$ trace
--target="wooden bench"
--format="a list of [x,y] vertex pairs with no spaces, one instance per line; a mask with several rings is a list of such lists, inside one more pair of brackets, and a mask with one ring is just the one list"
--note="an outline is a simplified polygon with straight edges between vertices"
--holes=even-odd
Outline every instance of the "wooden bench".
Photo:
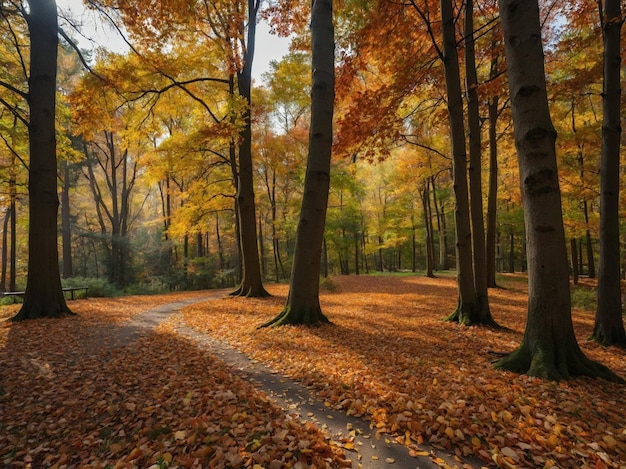
[[[85,297],[87,297],[88,290],[89,286],[82,286],[78,287],[66,287],[62,288],[63,292],[70,292],[70,299],[74,301],[74,292],[84,290],[85,292]],[[25,294],[25,291],[10,291],[6,292],[2,292],[3,296],[8,297],[13,297],[13,302],[17,301],[14,299],[17,297],[23,298]]]
[[18,297],[23,298],[25,294],[25,291],[10,291],[6,292],[3,292],[3,296],[8,297],[12,297],[14,304],[16,301],[16,297]]
[[74,292],[84,290],[85,292],[85,297],[87,297],[88,290],[89,286],[82,286],[78,287],[66,287],[62,288],[63,292],[70,292],[70,299],[74,301]]

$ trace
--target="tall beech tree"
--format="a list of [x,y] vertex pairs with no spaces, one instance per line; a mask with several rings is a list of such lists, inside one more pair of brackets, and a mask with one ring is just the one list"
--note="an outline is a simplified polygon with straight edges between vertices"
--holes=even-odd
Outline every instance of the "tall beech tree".
[[594,339],[604,345],[617,345],[626,349],[626,334],[623,322],[621,298],[620,269],[619,216],[620,147],[621,131],[621,98],[620,75],[621,64],[620,35],[623,22],[620,0],[605,0],[602,12],[602,2],[598,2],[602,26],[604,47],[603,117],[602,135],[600,216],[600,258],[597,295],[598,303],[593,334]]
[[549,114],[538,1],[500,0],[500,13],[504,35],[515,140],[518,157],[527,242],[528,280],[528,319],[522,342],[516,350],[494,363],[497,368],[522,373],[550,380],[566,379],[572,376],[602,377],[613,381],[623,381],[606,367],[587,358],[578,345],[573,328],[567,257],[555,150],[556,133]]
[[470,224],[470,211],[467,172],[467,156],[463,104],[458,55],[456,45],[455,22],[452,0],[441,0],[441,10],[443,45],[442,57],[445,69],[445,80],[450,129],[453,164],[453,185],[455,197],[455,210],[456,258],[458,293],[458,300],[456,310],[446,319],[464,324],[472,324],[476,322],[474,318],[477,310],[477,302],[472,261],[472,236]]
[[254,54],[256,35],[256,22],[261,0],[247,0],[247,27],[240,28],[247,33],[245,41],[242,37],[236,38],[241,44],[241,56],[242,64],[237,70],[237,88],[240,97],[244,99],[247,105],[243,113],[244,124],[239,132],[237,198],[243,272],[240,287],[230,294],[252,297],[270,296],[263,286],[257,233],[252,154],[251,88],[252,74],[252,65]]
[[288,298],[284,309],[274,318],[260,327],[277,326],[288,324],[316,324],[330,321],[322,312],[319,300],[319,288],[322,248],[330,181],[330,166],[333,136],[334,90],[335,75],[334,68],[334,37],[332,0],[313,0],[311,14],[312,74],[311,103],[311,118],[309,138],[309,146],[302,204],[296,236],[296,242]]
[[483,210],[482,179],[482,144],[478,92],[478,80],[476,68],[476,63],[474,33],[474,5],[473,0],[466,0],[464,24],[465,45],[464,49],[465,55],[467,109],[467,117],[469,133],[469,170],[470,202],[474,283],[476,299],[476,306],[474,311],[465,321],[496,326],[498,325],[492,317],[489,305],[488,294],[485,233]]
[[28,26],[30,37],[30,68],[27,99],[30,108],[29,135],[30,164],[29,169],[29,250],[27,286],[23,305],[12,320],[19,320],[46,317],[56,317],[73,314],[66,303],[62,289],[58,258],[57,231],[57,218],[59,203],[57,192],[57,161],[55,127],[58,30],[56,0],[29,0],[27,10],[23,7],[23,14]]

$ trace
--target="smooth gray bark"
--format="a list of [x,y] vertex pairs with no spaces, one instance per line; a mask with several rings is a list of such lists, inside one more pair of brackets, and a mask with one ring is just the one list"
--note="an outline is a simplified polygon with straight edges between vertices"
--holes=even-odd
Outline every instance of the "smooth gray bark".
[[620,34],[623,21],[619,0],[605,0],[603,17],[604,65],[602,148],[600,176],[601,181],[600,214],[600,258],[598,276],[598,302],[593,335],[594,339],[604,345],[616,345],[626,348],[626,334],[623,322],[621,299],[620,268],[619,217],[620,151],[621,127],[621,99],[620,76],[621,63],[620,46]]
[[57,192],[57,165],[55,127],[58,32],[56,2],[52,0],[29,0],[30,10],[26,16],[30,37],[30,69],[28,99],[30,110],[29,135],[30,164],[29,173],[29,244],[28,277],[23,306],[12,320],[20,320],[47,317],[56,317],[72,314],[66,303],[62,289],[58,258],[57,231],[57,218],[59,203]]
[[621,380],[607,368],[588,359],[579,347],[574,332],[572,317],[567,255],[562,215],[561,198],[557,171],[555,141],[557,135],[552,123],[548,107],[538,2],[531,0],[500,0],[500,16],[504,34],[515,141],[518,158],[527,243],[528,279],[528,315],[526,327],[520,348],[495,363],[496,367],[550,380],[566,379],[572,376],[599,376],[613,380]]
[[333,133],[334,91],[334,37],[332,0],[313,0],[311,16],[312,65],[311,118],[309,137],[309,146],[302,204],[296,236],[296,241],[288,299],[284,308],[276,317],[260,327],[290,324],[316,324],[330,321],[322,312],[319,300],[319,287],[323,240],[330,183],[330,167]]

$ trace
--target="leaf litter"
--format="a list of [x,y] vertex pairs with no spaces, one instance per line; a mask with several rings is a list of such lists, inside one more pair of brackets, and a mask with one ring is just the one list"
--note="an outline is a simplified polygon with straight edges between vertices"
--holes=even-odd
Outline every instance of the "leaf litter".
[[[499,354],[512,351],[519,345],[525,325],[526,297],[525,283],[509,276],[505,288],[490,290],[490,305],[495,318],[506,330],[461,326],[440,320],[454,309],[456,302],[456,283],[450,278],[345,276],[336,278],[338,292],[322,292],[320,299],[324,312],[334,324],[314,328],[290,326],[257,330],[257,326],[274,317],[284,306],[288,289],[285,285],[267,285],[274,297],[262,299],[225,298],[184,308],[184,317],[188,324],[219,339],[227,341],[253,358],[311,387],[327,406],[369,419],[371,428],[380,434],[390,433],[417,455],[420,443],[451,451],[459,457],[473,455],[499,467],[626,468],[626,388],[622,385],[584,378],[555,383],[492,369],[491,361]],[[614,347],[604,348],[589,340],[593,326],[593,312],[574,309],[573,317],[578,340],[585,353],[626,378],[626,352]]]
[[[117,327],[138,314],[158,305],[192,297],[207,297],[207,292],[158,296],[79,300],[69,305],[80,316],[0,324],[0,466],[10,468],[207,468],[267,468],[346,467],[343,450],[330,442],[322,432],[309,423],[302,423],[271,403],[265,395],[237,376],[220,360],[165,328],[147,334],[127,346],[112,349],[105,346],[107,341],[114,339]],[[1,317],[8,318],[16,312],[18,305],[2,308]],[[104,328],[108,331],[107,335],[93,333]]]
[[[491,369],[492,352],[507,352],[518,346],[525,323],[526,295],[523,282],[509,281],[506,290],[491,290],[491,306],[495,317],[508,331],[461,327],[439,320],[455,307],[456,287],[452,279],[361,277],[340,277],[338,292],[321,294],[322,307],[334,324],[317,328],[293,327],[259,330],[255,327],[274,316],[283,307],[288,287],[279,285],[268,287],[275,296],[267,299],[226,298],[185,308],[185,320],[198,329],[228,342],[260,361],[311,386],[327,406],[370,419],[377,436],[389,431],[415,455],[426,454],[418,445],[424,443],[462,455],[474,454],[498,467],[626,467],[626,410],[623,386],[598,380],[578,379],[557,384]],[[70,303],[80,317],[0,324],[0,463],[6,467],[104,468],[161,467],[346,467],[343,451],[311,425],[299,423],[271,405],[265,396],[232,374],[220,361],[164,328],[125,347],[113,351],[104,346],[120,325],[142,312],[165,303],[207,295],[199,292],[157,296],[82,300]],[[588,341],[593,325],[593,313],[574,310],[574,321],[579,341],[586,354],[626,377],[625,351],[602,347]],[[11,317],[20,305],[0,308],[0,319]],[[93,334],[104,327],[110,334]]]

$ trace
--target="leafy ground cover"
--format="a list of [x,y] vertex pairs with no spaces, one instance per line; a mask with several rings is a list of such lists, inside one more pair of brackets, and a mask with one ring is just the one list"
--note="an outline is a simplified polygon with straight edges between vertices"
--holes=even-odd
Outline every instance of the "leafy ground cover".
[[[319,429],[291,418],[270,402],[265,395],[238,377],[217,358],[163,327],[142,336],[125,347],[112,347],[122,326],[139,313],[159,305],[209,295],[204,293],[80,300],[69,304],[79,316],[17,323],[0,322],[0,467],[7,468],[173,468],[266,468],[343,467],[342,449],[331,445]],[[12,317],[19,305],[0,308],[0,320]]]
[[[492,314],[506,330],[466,327],[440,321],[456,306],[456,288],[454,280],[449,278],[351,276],[336,278],[337,289],[321,294],[322,308],[333,324],[315,328],[291,327],[259,330],[255,328],[279,312],[286,301],[287,286],[269,285],[268,290],[275,296],[265,299],[226,298],[188,307],[184,310],[184,320],[197,329],[227,341],[256,359],[313,387],[328,406],[370,419],[373,430],[393,433],[399,441],[413,448],[422,443],[453,451],[459,456],[473,454],[500,467],[626,468],[626,390],[624,386],[599,380],[581,379],[556,383],[494,370],[490,364],[497,353],[512,351],[520,342],[525,324],[526,299],[525,282],[514,276],[504,283],[506,288],[490,290]],[[575,309],[573,314],[578,340],[586,354],[626,377],[626,352],[615,348],[603,348],[587,340],[593,328],[593,312]]]

